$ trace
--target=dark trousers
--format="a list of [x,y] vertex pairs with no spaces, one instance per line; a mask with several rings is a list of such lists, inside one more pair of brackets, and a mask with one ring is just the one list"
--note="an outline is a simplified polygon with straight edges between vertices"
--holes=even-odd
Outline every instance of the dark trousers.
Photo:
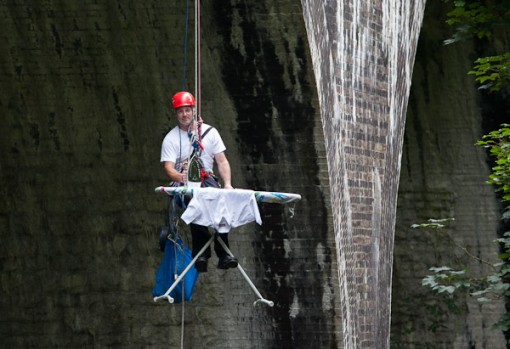
[[[207,243],[211,236],[209,232],[208,227],[191,223],[190,227],[192,239],[192,256],[195,257],[203,247]],[[217,236],[214,241],[214,249],[216,254],[220,259],[226,256],[227,252],[223,248],[217,240],[218,238]],[[227,247],[229,247],[228,238],[228,233],[222,233],[218,234]],[[209,246],[202,255],[207,258],[211,258],[211,250]]]

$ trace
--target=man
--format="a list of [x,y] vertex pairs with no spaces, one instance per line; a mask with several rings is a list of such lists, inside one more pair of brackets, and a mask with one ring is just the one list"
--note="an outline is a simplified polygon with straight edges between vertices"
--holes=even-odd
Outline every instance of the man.
[[[195,99],[191,93],[183,91],[175,94],[172,98],[172,106],[176,113],[178,125],[167,133],[163,141],[161,152],[161,161],[167,174],[173,182],[179,185],[186,185],[187,179],[188,160],[194,150],[198,152],[198,147],[194,144],[199,127],[194,118],[195,112]],[[215,161],[225,189],[232,189],[230,166],[225,154],[226,148],[217,130],[209,125],[202,123],[201,128],[203,132],[201,142],[202,150],[200,156],[200,163],[203,167],[202,172],[206,174],[208,184],[212,180],[214,186],[219,186],[212,174],[214,161]],[[208,227],[191,223],[190,227],[192,238],[192,257],[196,256],[210,238]],[[238,260],[227,253],[215,239],[214,250],[219,259],[217,268],[222,269],[236,268],[238,264]],[[207,260],[211,255],[210,247],[195,261],[195,268],[200,272],[207,272]],[[228,233],[218,234],[228,247]]]

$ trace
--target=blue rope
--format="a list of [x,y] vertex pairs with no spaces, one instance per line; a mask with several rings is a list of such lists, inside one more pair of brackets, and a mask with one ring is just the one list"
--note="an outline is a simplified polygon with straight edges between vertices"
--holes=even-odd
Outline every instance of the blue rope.
[[186,23],[185,27],[184,48],[184,62],[183,67],[182,82],[182,86],[181,91],[184,91],[185,89],[186,77],[187,57],[188,36],[188,32],[189,12],[189,0],[187,0],[186,3]]

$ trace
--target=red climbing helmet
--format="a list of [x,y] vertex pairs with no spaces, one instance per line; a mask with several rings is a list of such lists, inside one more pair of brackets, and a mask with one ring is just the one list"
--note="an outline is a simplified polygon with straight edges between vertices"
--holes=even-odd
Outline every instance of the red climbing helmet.
[[188,92],[183,91],[175,94],[172,98],[172,107],[175,109],[186,106],[193,107],[195,106],[195,99],[192,94]]

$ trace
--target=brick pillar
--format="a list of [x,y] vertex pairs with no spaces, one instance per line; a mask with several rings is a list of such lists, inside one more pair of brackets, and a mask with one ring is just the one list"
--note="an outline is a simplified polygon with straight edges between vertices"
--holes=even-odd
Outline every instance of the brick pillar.
[[396,204],[405,116],[418,37],[426,0],[344,0],[302,0],[303,9],[319,97],[327,155],[338,260],[345,348],[389,348],[392,260]]

